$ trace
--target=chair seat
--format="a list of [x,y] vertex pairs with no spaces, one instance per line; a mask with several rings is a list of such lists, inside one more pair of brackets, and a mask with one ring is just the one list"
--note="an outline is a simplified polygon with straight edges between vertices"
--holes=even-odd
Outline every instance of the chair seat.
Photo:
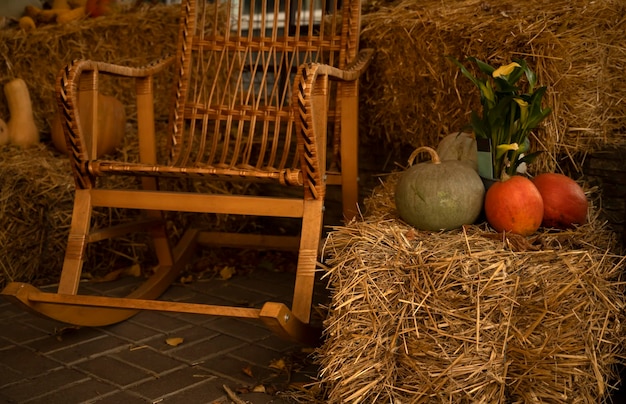
[[232,167],[226,166],[188,166],[182,167],[167,165],[153,165],[103,160],[90,161],[88,167],[90,173],[95,176],[118,175],[123,175],[157,177],[193,177],[197,178],[210,177],[215,179],[232,180],[258,181],[277,182],[283,185],[292,186],[303,186],[303,178],[301,170],[292,168],[276,169],[269,167],[260,169],[252,166],[236,166]]

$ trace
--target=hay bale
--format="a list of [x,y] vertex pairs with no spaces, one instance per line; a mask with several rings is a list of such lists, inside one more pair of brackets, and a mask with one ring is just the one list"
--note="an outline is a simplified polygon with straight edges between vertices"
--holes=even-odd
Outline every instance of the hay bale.
[[[0,191],[2,196],[0,203],[0,250],[2,257],[0,271],[0,288],[10,281],[32,282],[36,284],[56,282],[60,274],[71,222],[74,193],[74,184],[68,159],[60,155],[44,144],[25,149],[13,146],[0,147]],[[84,276],[88,277],[113,268],[123,267],[150,257],[149,242],[143,237],[100,241],[88,247],[88,258]],[[95,209],[92,227],[97,228],[107,225],[127,222],[136,217],[135,213],[120,209]],[[121,178],[117,183],[134,182],[129,178]]]
[[332,294],[330,310],[325,325],[326,341],[319,350],[320,378],[327,402],[452,402],[456,403],[551,402],[599,402],[610,394],[617,377],[617,365],[624,361],[624,312],[626,298],[619,282],[626,267],[626,257],[616,254],[616,239],[597,219],[572,231],[538,233],[530,238],[498,235],[481,226],[473,225],[457,231],[435,233],[418,231],[400,221],[395,214],[391,197],[392,185],[378,188],[368,206],[381,209],[365,220],[337,228],[329,234],[325,247],[329,255],[327,276]]
[[365,130],[370,138],[384,139],[398,147],[408,144],[413,146],[434,145],[446,134],[463,128],[469,121],[469,112],[480,107],[477,90],[445,56],[450,55],[462,60],[467,56],[475,56],[496,65],[509,62],[511,58],[525,58],[536,72],[541,84],[548,86],[546,101],[554,111],[537,132],[533,147],[547,151],[535,165],[541,170],[554,170],[564,158],[579,168],[580,158],[576,155],[611,145],[626,144],[626,136],[622,117],[626,115],[626,105],[623,101],[626,91],[622,68],[626,45],[626,21],[621,16],[626,15],[626,2],[614,0],[558,0],[548,3],[538,0],[525,1],[463,0],[453,2],[400,0],[392,2],[370,1],[364,9],[362,39],[363,45],[378,50],[363,85],[362,115],[368,119]]
[[31,148],[22,150],[16,147],[4,147],[0,154],[0,178],[2,178],[0,208],[0,244],[2,248],[2,255],[0,277],[0,285],[12,280],[39,280],[38,268],[44,266],[60,268],[62,257],[56,253],[58,247],[67,239],[72,209],[72,199],[73,183],[70,173],[69,160],[60,159],[42,144],[39,148]]

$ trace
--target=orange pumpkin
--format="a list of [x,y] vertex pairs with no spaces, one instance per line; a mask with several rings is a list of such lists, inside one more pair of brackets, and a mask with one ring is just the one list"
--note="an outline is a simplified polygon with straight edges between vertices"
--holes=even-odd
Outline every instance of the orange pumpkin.
[[85,11],[88,16],[95,18],[100,16],[107,15],[112,13],[116,2],[115,0],[87,0],[85,6]]
[[[113,96],[99,94],[98,99],[98,115],[97,126],[98,130],[97,157],[112,153],[121,145],[125,133],[126,123],[126,117],[124,105]],[[89,97],[79,97],[79,109],[82,119],[81,124],[86,140],[92,138],[92,125],[93,119],[90,113],[92,107],[92,103]],[[51,139],[54,146],[61,153],[67,154],[67,145],[60,118],[57,114],[51,124]]]
[[577,224],[584,224],[587,219],[588,202],[585,194],[582,188],[572,179],[562,174],[554,173],[544,173],[535,177],[532,181],[539,191],[542,197],[544,205],[544,212],[542,224],[545,227],[564,229],[570,228]]
[[527,236],[533,233],[540,227],[543,217],[543,201],[538,189],[535,186],[528,178],[516,175],[506,180],[497,182],[490,187],[486,194],[484,207],[487,220],[492,227],[499,232],[504,231]]

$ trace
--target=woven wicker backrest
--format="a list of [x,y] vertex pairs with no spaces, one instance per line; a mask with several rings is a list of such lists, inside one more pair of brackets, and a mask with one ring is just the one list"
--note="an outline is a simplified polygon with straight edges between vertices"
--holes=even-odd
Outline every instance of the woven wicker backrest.
[[[216,167],[264,170],[298,166],[291,84],[297,67],[304,62],[320,62],[343,68],[355,55],[358,41],[358,22],[349,22],[358,19],[359,7],[348,7],[361,0],[233,0],[223,1],[183,0],[183,14],[179,36],[179,47],[176,57],[176,81],[175,101],[170,119],[172,137],[170,155],[172,165],[179,166],[212,166]],[[338,118],[331,101],[331,121]]]

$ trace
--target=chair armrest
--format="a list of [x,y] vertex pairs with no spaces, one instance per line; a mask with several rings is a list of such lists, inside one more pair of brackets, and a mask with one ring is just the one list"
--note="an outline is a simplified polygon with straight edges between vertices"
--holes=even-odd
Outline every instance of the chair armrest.
[[374,49],[368,48],[359,51],[354,61],[346,67],[342,69],[323,64],[319,64],[312,63],[308,64],[308,68],[314,65],[319,65],[318,74],[325,74],[332,79],[344,81],[353,81],[357,80],[370,64],[374,54]]
[[88,60],[74,60],[60,72],[58,79],[67,79],[62,82],[57,81],[58,86],[71,83],[73,78],[79,75],[83,72],[92,71],[96,70],[100,72],[123,77],[136,78],[152,76],[159,73],[169,66],[174,62],[174,57],[170,56],[158,60],[145,66],[139,67],[131,67],[103,62]]
[[324,181],[326,160],[326,137],[328,101],[329,79],[339,80],[345,82],[356,82],[372,60],[373,49],[364,49],[358,54],[353,63],[344,69],[340,69],[329,65],[317,63],[305,63],[300,66],[295,78],[292,104],[297,110],[296,115],[297,137],[305,181],[305,198],[317,198],[323,195],[325,191]]
[[356,58],[350,65],[345,68],[346,71],[353,72],[357,75],[357,78],[365,71],[371,62],[373,58],[374,54],[374,49],[370,48],[366,48],[359,51]]
[[[96,98],[99,91],[98,84],[98,75],[103,74],[127,78],[136,79],[138,102],[140,97],[145,98],[152,98],[152,78],[174,63],[174,57],[168,57],[142,67],[129,67],[103,62],[87,60],[76,60],[63,68],[58,74],[55,88],[57,103],[69,156],[72,161],[72,166],[77,185],[81,187],[88,187],[91,181],[87,162],[96,158],[91,152],[95,149],[88,146],[94,142],[93,138],[88,139],[82,128],[79,108],[78,95]],[[146,125],[155,125],[151,122]]]

